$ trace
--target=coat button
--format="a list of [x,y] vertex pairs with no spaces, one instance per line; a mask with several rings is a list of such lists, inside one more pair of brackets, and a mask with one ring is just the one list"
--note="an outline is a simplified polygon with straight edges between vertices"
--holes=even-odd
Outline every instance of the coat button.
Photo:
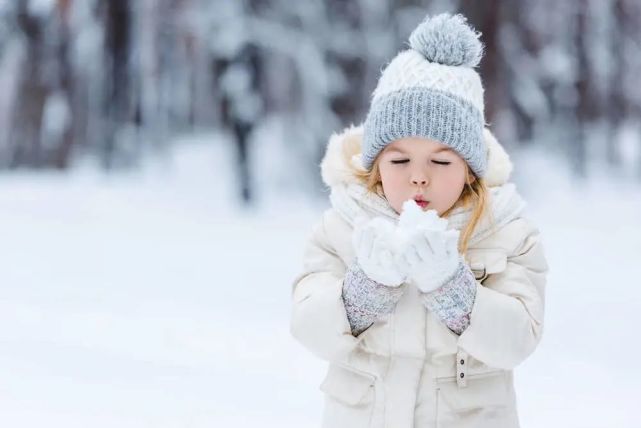
[[461,365],[465,364],[464,363],[464,359],[461,359],[460,362]]
[[464,373],[461,373],[460,376],[460,378],[464,378]]

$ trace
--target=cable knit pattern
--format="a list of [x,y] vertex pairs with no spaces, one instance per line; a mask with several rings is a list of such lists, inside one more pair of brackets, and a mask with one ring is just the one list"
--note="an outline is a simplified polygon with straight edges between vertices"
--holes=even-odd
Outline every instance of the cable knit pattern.
[[410,49],[402,52],[391,62],[381,76],[372,96],[372,102],[397,91],[410,88],[437,89],[448,93],[458,98],[467,100],[471,105],[481,112],[484,112],[483,97],[483,90],[479,75],[472,68],[460,67],[455,67],[434,63],[426,62],[424,57],[420,53]]
[[347,270],[343,283],[342,296],[347,315],[353,335],[357,336],[373,324],[376,319],[393,311],[396,304],[400,299],[403,293],[404,287],[391,287],[378,283],[367,276],[355,261]]
[[483,133],[484,121],[482,113],[466,100],[438,89],[407,88],[389,94],[372,103],[364,127],[362,158],[363,165],[369,169],[377,155],[390,142],[409,136],[421,137],[441,142],[453,149],[464,159],[477,176],[483,177],[487,166],[487,154],[484,145]]
[[458,335],[462,334],[468,326],[470,322],[470,316],[476,296],[476,280],[473,273],[465,262],[461,262],[453,278],[444,285],[434,291],[427,293],[422,293],[423,302],[427,309],[432,312],[451,330]]

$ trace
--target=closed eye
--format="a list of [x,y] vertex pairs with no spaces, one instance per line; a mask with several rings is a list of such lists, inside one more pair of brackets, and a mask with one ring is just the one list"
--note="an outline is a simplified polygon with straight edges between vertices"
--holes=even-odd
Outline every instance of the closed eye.
[[[409,160],[408,159],[405,159],[401,160],[392,160],[391,163],[394,164],[403,164],[409,162]],[[434,160],[433,163],[440,165],[447,165],[451,164],[451,162],[445,161],[438,161]]]

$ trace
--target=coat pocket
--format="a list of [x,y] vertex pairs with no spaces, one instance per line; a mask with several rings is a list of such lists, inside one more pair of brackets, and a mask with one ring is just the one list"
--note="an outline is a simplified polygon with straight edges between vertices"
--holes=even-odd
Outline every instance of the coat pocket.
[[341,366],[336,364],[330,364],[328,372],[319,389],[326,394],[325,407],[323,413],[323,427],[339,428],[344,427],[357,428],[370,426],[375,402],[375,391],[376,377],[372,374],[363,372],[350,367]]
[[438,403],[437,419],[439,428],[450,428],[463,426],[486,427],[518,427],[513,391],[510,378],[505,370],[495,370],[490,372],[468,375],[467,386],[459,387],[455,379],[443,379],[438,381],[437,394]]
[[446,378],[438,380],[438,386],[442,400],[448,409],[456,411],[464,411],[476,408],[505,405],[508,401],[509,397],[509,390],[506,376],[504,370],[494,370],[486,373],[471,374],[467,376],[467,386],[463,387],[459,387],[455,378]]

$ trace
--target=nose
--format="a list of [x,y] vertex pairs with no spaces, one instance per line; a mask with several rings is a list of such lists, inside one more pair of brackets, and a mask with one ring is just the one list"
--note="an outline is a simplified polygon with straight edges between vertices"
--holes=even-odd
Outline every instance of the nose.
[[411,176],[411,180],[412,184],[419,186],[426,186],[428,182],[428,179],[427,174],[423,171],[414,171]]

